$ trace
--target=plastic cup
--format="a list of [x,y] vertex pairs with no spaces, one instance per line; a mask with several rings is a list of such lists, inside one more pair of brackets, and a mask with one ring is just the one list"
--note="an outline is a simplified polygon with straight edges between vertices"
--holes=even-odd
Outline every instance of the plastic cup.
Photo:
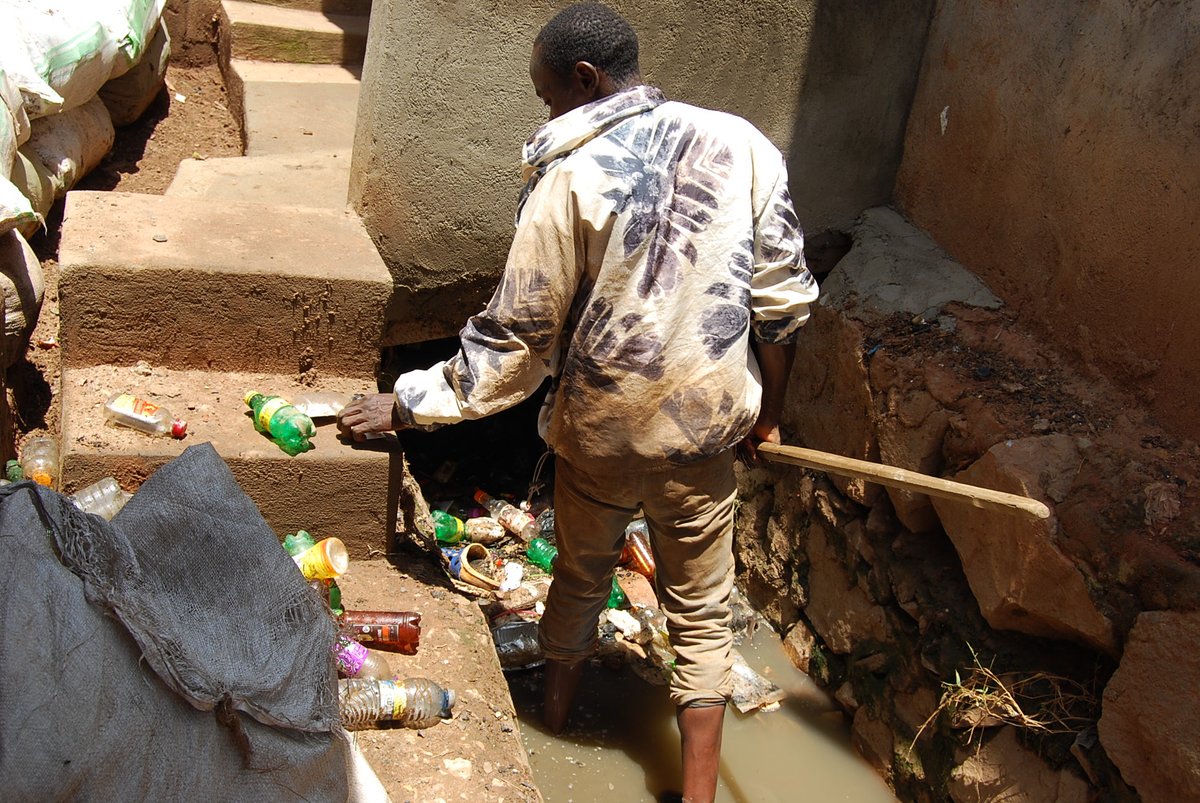
[[344,574],[348,568],[349,558],[344,542],[335,537],[323,539],[293,559],[307,580],[324,579],[334,579]]

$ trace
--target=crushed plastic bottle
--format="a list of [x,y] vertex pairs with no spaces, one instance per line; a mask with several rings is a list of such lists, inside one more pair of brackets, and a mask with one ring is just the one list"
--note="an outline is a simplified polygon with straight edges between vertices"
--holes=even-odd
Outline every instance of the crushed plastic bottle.
[[290,556],[295,557],[301,554],[316,544],[316,541],[307,530],[299,530],[295,533],[286,534],[283,540],[283,546]]
[[281,396],[270,396],[254,391],[246,392],[244,402],[251,408],[255,428],[259,431],[270,435],[276,444],[288,455],[294,456],[314,448],[311,442],[316,433],[312,419],[300,411]]
[[323,539],[302,553],[292,557],[307,580],[322,579],[334,579],[345,573],[349,564],[349,556],[344,544],[339,538],[332,537]]
[[331,391],[309,391],[297,395],[294,399],[293,404],[298,410],[311,418],[324,418],[335,417],[350,402],[350,395]]
[[54,439],[46,437],[36,437],[28,440],[21,452],[20,463],[24,476],[46,487],[56,488],[59,480],[59,459],[57,443]]
[[188,423],[171,415],[170,410],[128,393],[115,393],[107,399],[104,406],[106,419],[113,424],[135,429],[151,435],[169,435],[177,440],[185,437]]
[[421,613],[409,611],[392,612],[382,611],[364,611],[344,610],[338,618],[339,623],[346,634],[358,641],[368,644],[373,648],[414,656],[418,650],[421,631]]
[[368,680],[389,680],[393,678],[392,670],[383,656],[373,652],[359,642],[344,634],[337,637],[333,649],[339,673],[347,677]]
[[75,506],[88,513],[100,516],[106,520],[111,520],[125,505],[132,495],[122,490],[114,477],[105,477],[79,491],[70,497]]
[[519,537],[527,543],[539,536],[539,528],[533,516],[517,507],[501,499],[494,498],[482,490],[476,490],[474,497],[475,501],[485,507],[495,519],[503,525],[505,529]]
[[465,531],[463,521],[442,510],[432,510],[431,514],[435,527],[435,536],[438,541],[443,543],[454,544],[464,540]]
[[485,516],[467,519],[464,523],[464,528],[466,539],[472,542],[486,545],[490,545],[504,538],[506,531],[502,525],[495,519],[489,516]]
[[416,677],[400,681],[351,679],[339,681],[339,699],[343,725],[348,731],[376,727],[391,722],[415,729],[422,729],[436,724],[442,719],[450,718],[456,699],[455,692],[425,678]]

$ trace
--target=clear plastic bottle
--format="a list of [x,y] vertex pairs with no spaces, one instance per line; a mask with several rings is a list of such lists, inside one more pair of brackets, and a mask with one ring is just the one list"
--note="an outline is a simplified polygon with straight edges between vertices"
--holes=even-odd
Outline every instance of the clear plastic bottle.
[[334,417],[350,402],[350,395],[333,391],[308,391],[295,396],[293,404],[298,410],[311,418],[327,418]]
[[156,435],[169,435],[175,438],[183,438],[186,434],[187,422],[172,416],[169,410],[129,393],[115,393],[107,399],[104,406],[106,419],[112,423]]
[[28,440],[21,451],[20,464],[25,477],[47,487],[56,488],[59,480],[59,459],[57,443],[54,439],[46,437],[36,437]]
[[394,676],[384,656],[370,650],[365,645],[342,633],[335,639],[334,652],[339,673],[347,677],[368,680],[391,680]]
[[79,491],[70,497],[73,503],[82,510],[88,513],[100,516],[106,520],[111,520],[125,505],[132,495],[122,490],[114,477],[105,477]]
[[311,419],[282,397],[265,395],[255,391],[246,392],[244,400],[252,411],[255,428],[260,432],[268,433],[285,453],[293,456],[312,449],[311,439],[315,436],[315,427]]
[[431,514],[435,527],[435,537],[440,542],[452,544],[458,543],[464,539],[464,523],[458,518],[442,510],[432,510]]
[[518,536],[527,543],[539,536],[539,527],[533,516],[517,507],[501,499],[494,498],[482,490],[477,490],[474,495],[475,501],[482,505],[509,531]]
[[441,719],[450,718],[456,699],[455,692],[425,678],[418,677],[395,681],[350,679],[339,681],[339,699],[343,725],[348,731],[375,727],[388,722],[395,722],[409,728],[420,729],[437,724]]

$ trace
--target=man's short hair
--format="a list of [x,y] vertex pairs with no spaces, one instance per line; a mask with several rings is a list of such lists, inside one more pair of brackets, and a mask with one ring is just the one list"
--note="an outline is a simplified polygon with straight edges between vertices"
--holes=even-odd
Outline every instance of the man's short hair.
[[639,74],[637,35],[631,25],[619,14],[603,5],[593,2],[584,2],[567,7],[554,16],[540,31],[534,43],[540,50],[541,61],[561,77],[570,74],[578,61],[585,61],[602,70],[619,83]]

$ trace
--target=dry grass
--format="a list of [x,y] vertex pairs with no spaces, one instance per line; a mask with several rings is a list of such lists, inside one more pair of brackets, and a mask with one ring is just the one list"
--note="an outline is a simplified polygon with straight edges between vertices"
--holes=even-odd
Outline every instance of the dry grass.
[[990,667],[982,664],[977,653],[972,649],[973,665],[964,678],[956,670],[954,683],[942,683],[944,689],[939,705],[921,726],[910,745],[910,751],[927,727],[944,712],[948,714],[951,727],[957,730],[967,730],[966,742],[971,745],[978,729],[1007,724],[1044,734],[1077,733],[1095,724],[1096,697],[1092,690],[1072,679],[1044,672],[996,674]]

